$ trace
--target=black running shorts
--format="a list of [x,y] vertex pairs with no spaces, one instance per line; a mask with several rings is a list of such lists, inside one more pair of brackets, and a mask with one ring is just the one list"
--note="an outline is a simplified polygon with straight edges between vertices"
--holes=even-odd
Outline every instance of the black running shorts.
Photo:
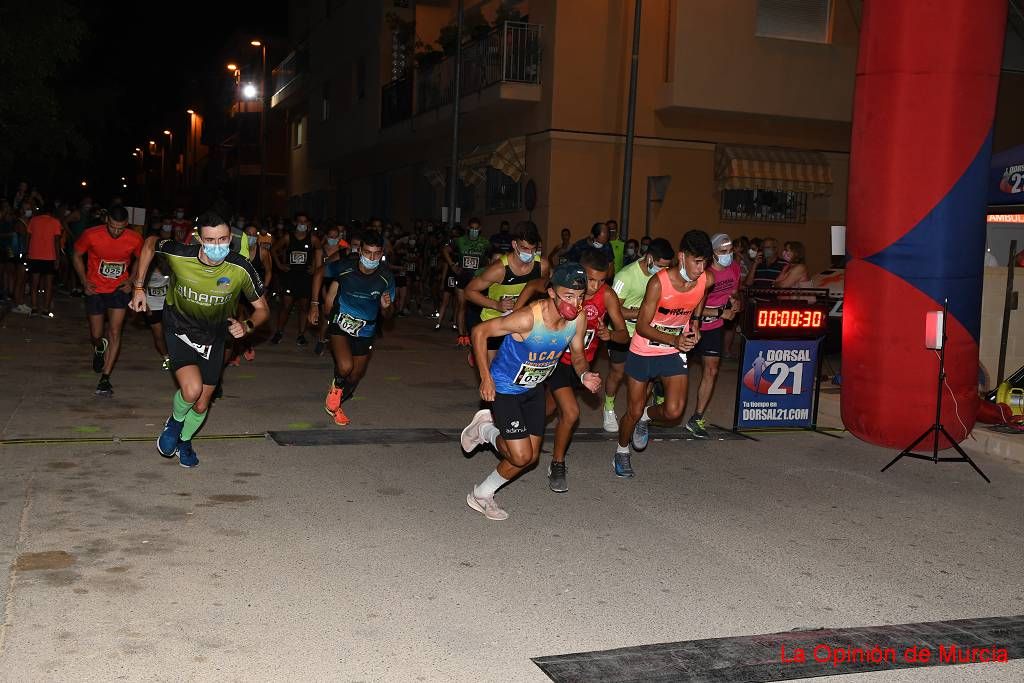
[[348,344],[351,356],[364,356],[369,355],[373,347],[374,337],[355,337],[341,330],[337,323],[331,323],[327,329],[328,334],[334,337],[342,336]]
[[621,364],[625,362],[629,346],[629,343],[620,343],[612,341],[605,342],[608,353],[609,359],[611,363]]
[[118,289],[113,292],[100,294],[86,295],[85,300],[86,311],[88,315],[104,315],[108,309],[126,309],[131,298],[131,295]]
[[224,362],[225,339],[223,337],[209,345],[196,348],[177,336],[171,329],[165,326],[164,333],[165,341],[172,369],[176,371],[181,368],[192,365],[197,366],[200,372],[203,385],[216,386],[220,379]]
[[575,368],[571,365],[559,362],[551,375],[547,378],[543,384],[548,390],[553,392],[559,389],[568,388],[575,390],[583,387],[582,383],[576,373]]
[[693,350],[689,353],[696,356],[707,357],[716,357],[720,358],[722,354],[724,327],[720,327],[710,330],[701,330],[701,337],[698,343]]
[[543,436],[545,431],[546,413],[546,399],[543,387],[537,386],[521,394],[496,394],[491,410],[495,425],[505,440],[514,440],[526,438],[530,436]]

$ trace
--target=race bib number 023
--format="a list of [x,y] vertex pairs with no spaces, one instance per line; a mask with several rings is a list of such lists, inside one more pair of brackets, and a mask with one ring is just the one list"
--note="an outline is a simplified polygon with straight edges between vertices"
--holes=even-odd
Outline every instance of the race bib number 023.
[[535,365],[523,362],[515,378],[514,383],[520,386],[531,387],[535,387],[544,381],[554,368],[554,364],[540,365]]
[[99,264],[99,274],[103,277],[110,279],[118,279],[126,272],[127,264],[124,262],[110,262],[101,260]]

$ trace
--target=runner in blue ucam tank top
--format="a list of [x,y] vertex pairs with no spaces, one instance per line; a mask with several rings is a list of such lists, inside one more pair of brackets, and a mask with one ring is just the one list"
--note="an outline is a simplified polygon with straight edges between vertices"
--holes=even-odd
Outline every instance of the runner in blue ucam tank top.
[[[467,495],[467,504],[491,520],[505,520],[509,515],[493,501],[497,489],[536,463],[540,453],[545,427],[545,396],[541,384],[556,367],[563,352],[569,347],[574,370],[588,389],[596,392],[601,382],[599,375],[589,370],[584,351],[586,320],[582,307],[587,285],[586,273],[578,263],[567,263],[559,266],[552,274],[547,297],[509,315],[482,322],[473,329],[472,347],[481,376],[480,395],[483,400],[493,402],[491,409],[479,411],[462,433],[461,441],[463,449],[468,452],[488,442],[502,458],[495,471]],[[487,339],[507,335],[490,367],[487,362]]]

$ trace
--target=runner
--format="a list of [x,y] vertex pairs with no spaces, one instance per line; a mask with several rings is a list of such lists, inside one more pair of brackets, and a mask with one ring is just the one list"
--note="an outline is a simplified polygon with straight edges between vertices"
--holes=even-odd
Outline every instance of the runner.
[[[363,234],[359,256],[334,263],[324,274],[331,279],[325,301],[325,310],[330,311],[328,328],[331,348],[335,361],[335,372],[325,402],[325,409],[340,427],[350,423],[340,404],[352,397],[367,368],[373,346],[378,316],[390,317],[396,289],[393,277],[387,268],[380,268],[383,251],[383,241],[379,232],[372,230]],[[316,325],[319,308],[311,306],[310,322]]]
[[174,218],[172,222],[173,239],[182,244],[188,245],[193,242],[194,225],[185,216],[185,209],[181,207],[176,208]]
[[[327,228],[324,234],[324,238],[315,251],[314,259],[317,271],[322,271],[326,265],[339,261],[347,255],[350,246],[343,236],[344,227],[339,223],[334,223]],[[323,316],[317,329],[316,344],[314,350],[315,355],[319,356],[323,355],[327,342],[326,330],[327,324],[327,317]],[[314,285],[312,289],[317,305],[324,297],[325,293],[322,286],[317,283],[322,283],[322,277],[318,279],[314,273]],[[313,301],[309,303],[312,310]]]
[[[249,250],[249,261],[253,268],[263,279],[264,292],[268,290],[273,278],[273,264],[269,246],[261,238],[258,228],[255,224],[249,224],[245,230],[246,239]],[[246,337],[238,346],[242,346],[242,356],[251,363],[255,358],[255,350],[251,337]],[[240,319],[247,314],[248,308],[247,304],[240,300],[237,314]],[[236,365],[239,364],[236,356],[234,360]]]
[[[584,386],[592,392],[600,387],[600,375],[589,370],[585,357],[586,318],[582,306],[587,288],[587,274],[577,263],[567,263],[555,269],[545,298],[506,316],[501,316],[479,324],[474,328],[472,345],[481,377],[480,398],[493,403],[491,409],[478,411],[460,436],[463,450],[468,452],[488,442],[502,458],[496,469],[467,495],[467,504],[491,520],[506,520],[509,514],[494,502],[496,490],[538,461],[545,429],[545,401],[542,384],[555,369],[566,347],[570,348],[573,368]],[[493,364],[488,366],[486,340],[494,336],[505,338]]]
[[[171,277],[163,315],[166,341],[179,390],[174,396],[172,411],[157,441],[158,450],[163,457],[171,458],[177,455],[181,466],[189,468],[197,466],[199,461],[190,441],[206,419],[211,397],[222,372],[226,335],[240,339],[268,319],[269,310],[263,295],[263,284],[251,262],[239,254],[230,250],[231,232],[225,220],[212,212],[198,218],[197,243],[186,245],[167,239],[158,241],[155,236],[147,239],[139,261],[139,272],[147,272],[155,254],[164,254]],[[141,281],[136,278],[131,306],[134,311],[145,311],[147,306],[146,292]],[[243,321],[233,318],[239,296],[243,296],[254,306],[252,317]]]
[[[61,255],[63,251],[63,226],[59,220],[53,216],[53,207],[43,206],[37,211],[27,225],[27,252],[30,277],[30,313],[33,317],[37,316],[53,318],[52,303],[54,292],[54,281],[57,274]],[[37,307],[37,296],[44,291],[44,308]]]
[[465,289],[472,280],[476,271],[486,263],[485,257],[490,247],[490,241],[480,235],[480,220],[472,217],[468,223],[468,234],[458,238],[445,251],[445,258],[456,277],[456,323],[458,331],[457,347],[470,347],[470,339],[467,326]]
[[[648,444],[650,420],[673,423],[682,415],[687,397],[688,371],[686,354],[700,341],[699,323],[706,297],[714,283],[714,275],[704,270],[712,255],[711,241],[703,231],[691,230],[683,236],[678,254],[678,266],[660,271],[650,279],[637,318],[636,332],[631,341],[625,367],[627,378],[628,410],[620,422],[618,445],[613,461],[613,472],[620,477],[632,477],[629,442],[638,451],[644,450]],[[648,385],[654,378],[661,378],[666,400],[660,405],[646,407]]]
[[[583,252],[580,263],[587,275],[587,289],[583,307],[586,317],[586,329],[584,343],[584,351],[587,364],[592,367],[600,341],[626,343],[628,338],[618,298],[605,281],[609,264],[604,254],[596,249]],[[579,422],[580,407],[576,397],[576,391],[583,386],[573,366],[571,351],[566,351],[562,356],[559,364],[545,383],[549,392],[546,412],[549,417],[557,410],[559,418],[556,426],[552,460],[548,468],[549,488],[555,492],[567,492],[567,471],[565,463],[566,452]],[[611,320],[614,331],[610,331],[603,323],[606,313]],[[595,386],[591,391],[596,394],[599,387]]]
[[567,262],[567,254],[571,246],[571,231],[567,228],[563,228],[560,233],[561,242],[552,250],[548,257],[549,265],[553,268],[563,263]]
[[[652,241],[645,255],[616,274],[613,284],[613,289],[619,299],[628,337],[632,337],[635,333],[636,319],[650,278],[659,271],[670,266],[674,254],[670,244],[666,239],[659,238]],[[608,376],[605,383],[605,391],[603,427],[606,432],[618,433],[618,420],[615,407],[615,398],[624,377],[624,370],[629,344],[628,338],[626,343],[621,344],[611,340],[606,344],[610,363]]]
[[[517,224],[515,230],[510,236],[512,243],[511,253],[502,253],[464,288],[466,301],[482,308],[479,318],[482,323],[509,314],[515,309],[520,294],[530,281],[539,281],[546,283],[549,274],[548,265],[535,252],[540,236],[536,225],[528,220]],[[502,337],[494,336],[487,339],[488,363],[493,360],[503,341]]]
[[[170,278],[169,271],[162,256],[154,257],[146,282],[146,292],[147,308],[144,314],[144,320],[152,335],[155,347],[162,360],[162,370],[171,371],[170,359],[167,351],[162,322],[165,299]],[[172,226],[168,221],[157,226],[155,230],[150,230],[150,236],[157,236],[159,240],[171,238]]]
[[292,232],[277,240],[272,250],[272,256],[275,264],[281,273],[282,295],[282,302],[277,319],[277,328],[269,343],[276,345],[280,343],[292,311],[297,302],[299,308],[298,333],[295,343],[301,347],[308,344],[305,334],[307,327],[308,310],[311,297],[314,268],[313,258],[315,247],[309,234],[309,223],[307,214],[298,213]]
[[724,233],[718,233],[711,238],[711,244],[714,251],[714,260],[710,269],[714,279],[714,284],[707,297],[701,318],[700,340],[688,356],[699,359],[703,369],[698,383],[696,409],[684,426],[697,438],[708,438],[707,425],[704,415],[714,392],[723,351],[725,321],[733,319],[741,306],[736,296],[741,279],[740,265],[733,258],[733,245],[730,236]]
[[[86,293],[85,303],[93,349],[93,371],[101,374],[95,393],[101,396],[111,396],[113,392],[110,377],[119,353],[126,310],[131,297],[132,280],[137,279],[140,254],[143,242],[142,237],[128,227],[129,219],[128,212],[122,205],[109,209],[106,224],[87,229],[75,244],[72,262]],[[104,336],[105,321],[109,328]],[[82,260],[84,255],[87,259],[87,264]]]

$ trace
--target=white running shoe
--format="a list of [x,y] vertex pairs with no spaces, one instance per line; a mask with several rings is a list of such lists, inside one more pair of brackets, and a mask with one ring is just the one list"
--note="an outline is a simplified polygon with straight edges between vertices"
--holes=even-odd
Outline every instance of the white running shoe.
[[604,410],[603,428],[605,432],[613,433],[617,433],[619,429],[617,417],[614,409],[610,410]]
[[474,450],[478,446],[488,442],[481,436],[481,428],[486,424],[493,424],[493,417],[489,409],[485,409],[477,412],[469,424],[461,433],[461,444],[463,451],[468,453]]
[[28,305],[24,304],[19,304],[11,309],[11,312],[24,315],[29,315],[32,313],[32,309]]
[[494,502],[493,496],[485,498],[478,498],[472,490],[467,496],[467,504],[473,509],[481,513],[490,520],[499,521],[505,520],[509,517],[508,513]]

